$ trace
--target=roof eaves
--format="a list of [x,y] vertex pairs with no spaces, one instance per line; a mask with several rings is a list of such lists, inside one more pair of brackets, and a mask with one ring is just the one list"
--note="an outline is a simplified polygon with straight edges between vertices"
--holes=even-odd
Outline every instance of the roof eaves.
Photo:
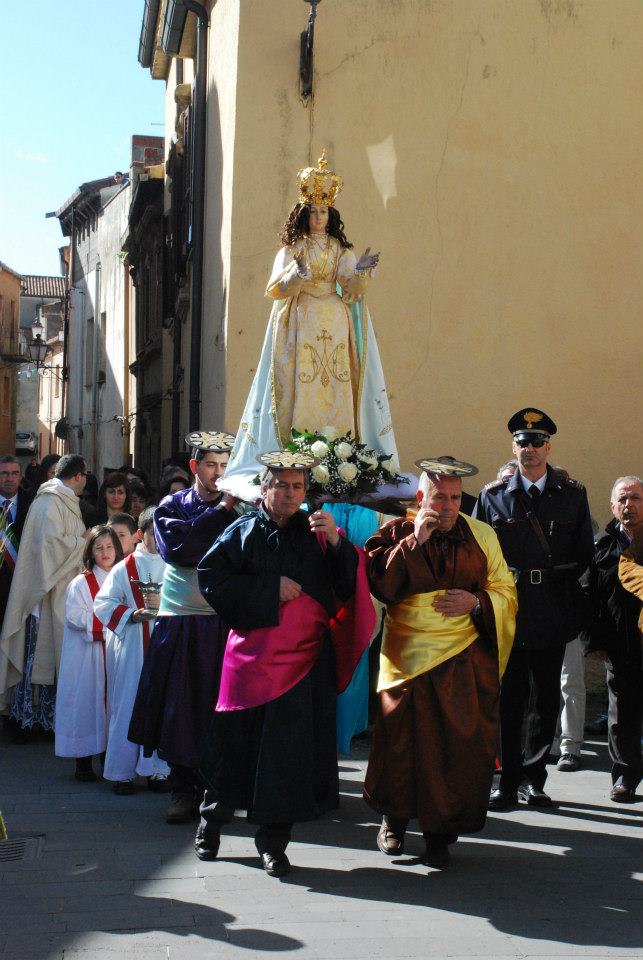
[[11,274],[18,279],[22,281],[22,275],[8,266],[8,265],[1,261],[0,262],[0,270],[5,271]]

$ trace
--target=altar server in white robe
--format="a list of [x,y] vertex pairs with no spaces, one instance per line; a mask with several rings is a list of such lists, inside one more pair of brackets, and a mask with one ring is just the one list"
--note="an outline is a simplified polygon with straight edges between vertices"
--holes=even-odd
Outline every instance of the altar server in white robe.
[[55,752],[58,757],[76,757],[75,779],[82,782],[94,782],[97,778],[92,766],[92,757],[105,751],[107,739],[107,679],[105,653],[106,630],[94,614],[94,599],[112,567],[123,558],[120,541],[113,529],[100,524],[90,531],[83,553],[84,572],[72,580],[67,590],[61,662],[57,685],[55,735]]
[[143,595],[140,584],[156,583],[160,587],[165,571],[165,563],[157,552],[153,526],[154,507],[143,510],[139,518],[139,529],[142,540],[133,553],[111,570],[95,599],[94,608],[96,615],[111,634],[108,639],[106,656],[109,711],[110,715],[107,746],[103,776],[114,783],[114,791],[121,795],[132,793],[134,788],[133,779],[136,774],[147,777],[151,789],[162,789],[169,774],[169,766],[157,757],[156,752],[149,758],[143,757],[142,748],[128,740],[127,736],[144,657],[158,606],[159,593]]

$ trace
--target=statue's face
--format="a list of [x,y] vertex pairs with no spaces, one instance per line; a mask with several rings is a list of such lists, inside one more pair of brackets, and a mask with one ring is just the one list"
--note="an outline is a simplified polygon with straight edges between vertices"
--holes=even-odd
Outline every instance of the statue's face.
[[324,233],[328,222],[329,215],[328,206],[312,204],[309,211],[309,231],[311,234],[318,233]]

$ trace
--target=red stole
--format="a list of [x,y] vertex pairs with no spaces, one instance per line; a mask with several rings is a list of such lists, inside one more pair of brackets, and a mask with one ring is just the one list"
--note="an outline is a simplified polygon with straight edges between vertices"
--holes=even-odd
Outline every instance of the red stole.
[[368,647],[374,629],[375,615],[366,576],[366,553],[358,547],[359,559],[355,595],[331,619],[321,604],[303,592],[295,599],[281,605],[278,626],[252,629],[245,634],[230,630],[224,655],[219,694],[216,711],[221,712],[257,707],[280,697],[303,679],[312,668],[319,654],[324,638],[329,630],[336,657],[338,692],[342,692],[348,684],[364,650]]
[[[135,560],[135,556],[133,552],[126,558],[125,565],[130,585],[137,609],[145,609],[145,603],[144,598],[139,586],[132,581],[140,580]],[[150,632],[149,621],[142,620],[143,648],[145,653],[148,647],[150,639]]]
[[[104,681],[104,699],[106,705],[107,703],[107,680],[105,650],[104,626],[93,612],[92,635],[94,641],[100,642],[102,646]],[[84,573],[90,593],[92,601],[93,602],[100,588],[96,577],[93,571],[86,570]]]

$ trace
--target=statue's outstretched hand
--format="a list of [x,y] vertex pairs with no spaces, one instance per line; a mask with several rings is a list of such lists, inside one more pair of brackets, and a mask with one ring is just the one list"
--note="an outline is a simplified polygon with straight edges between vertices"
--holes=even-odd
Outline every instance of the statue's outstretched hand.
[[378,252],[371,255],[370,252],[371,247],[368,247],[356,263],[356,271],[360,272],[372,269],[376,267],[379,261],[380,253]]

